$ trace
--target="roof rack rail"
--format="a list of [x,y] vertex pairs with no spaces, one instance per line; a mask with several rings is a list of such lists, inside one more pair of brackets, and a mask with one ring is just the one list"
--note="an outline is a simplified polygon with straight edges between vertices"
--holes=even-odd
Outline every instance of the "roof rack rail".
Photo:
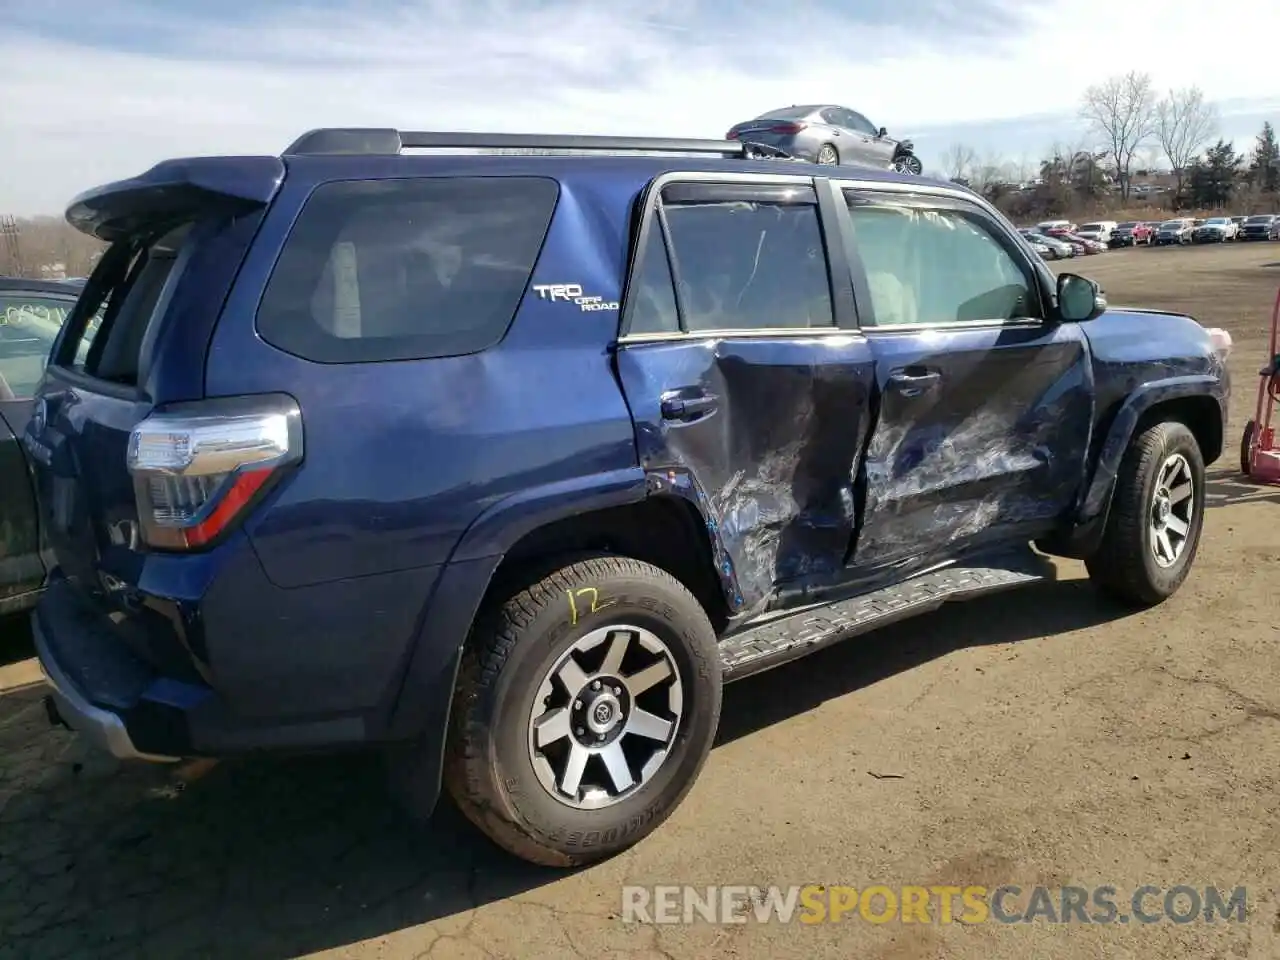
[[631,137],[463,132],[427,132],[401,131],[389,128],[321,128],[304,133],[284,151],[284,156],[325,155],[397,155],[404,149],[533,149],[553,151],[615,151],[709,155],[730,158],[792,158],[780,149],[743,141],[678,138]]

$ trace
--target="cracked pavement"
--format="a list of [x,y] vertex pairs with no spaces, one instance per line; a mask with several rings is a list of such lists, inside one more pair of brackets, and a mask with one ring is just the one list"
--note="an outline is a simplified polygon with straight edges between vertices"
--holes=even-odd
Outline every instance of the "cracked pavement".
[[[427,828],[414,827],[390,806],[377,759],[358,757],[244,761],[174,767],[122,766],[87,751],[71,734],[48,727],[37,686],[0,693],[0,958],[293,958],[590,958],[594,960],[692,960],[711,957],[928,959],[941,958],[1182,958],[1264,960],[1280,956],[1280,629],[1280,488],[1254,488],[1232,476],[1238,432],[1252,409],[1268,286],[1222,281],[1240,296],[1226,305],[1151,295],[1144,302],[1187,309],[1234,332],[1236,395],[1228,452],[1213,472],[1205,536],[1192,578],[1174,600],[1142,614],[1121,612],[1095,596],[1077,563],[1060,563],[1060,580],[962,605],[876,633],[728,688],[719,743],[686,803],[650,840],[608,863],[570,874],[524,866],[491,848],[445,803]],[[759,924],[631,925],[620,920],[621,884],[809,884],[1112,884],[1124,892],[1143,884],[1248,887],[1250,915],[1244,924],[1063,925]],[[1132,303],[1137,261],[1214,269],[1262,260],[1262,251],[1228,249],[1114,253],[1088,271]],[[1151,269],[1139,276],[1154,290],[1170,280]]]

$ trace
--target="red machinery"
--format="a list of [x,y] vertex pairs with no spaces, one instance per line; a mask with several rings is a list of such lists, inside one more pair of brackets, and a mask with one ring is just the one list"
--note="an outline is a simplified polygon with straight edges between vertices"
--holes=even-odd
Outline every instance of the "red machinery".
[[1280,396],[1280,309],[1280,293],[1278,293],[1273,313],[1267,365],[1259,372],[1260,380],[1255,417],[1246,424],[1241,445],[1241,471],[1255,481],[1280,484],[1280,452],[1275,443],[1275,427],[1272,422],[1273,413]]

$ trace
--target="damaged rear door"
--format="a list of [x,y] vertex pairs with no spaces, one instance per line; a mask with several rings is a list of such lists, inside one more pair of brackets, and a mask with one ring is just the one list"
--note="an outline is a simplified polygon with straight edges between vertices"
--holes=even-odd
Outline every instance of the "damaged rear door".
[[977,203],[951,191],[904,190],[882,185],[844,186],[845,237],[862,324],[876,361],[877,416],[866,454],[864,515],[851,562],[860,570],[898,563],[942,561],[976,548],[1030,540],[1049,531],[1074,503],[1082,484],[1093,419],[1094,394],[1088,345],[1078,325],[1051,321],[1044,277],[1010,230]]
[[839,229],[829,227],[839,214],[834,194],[825,191],[821,202],[810,177],[687,174],[658,179],[645,197],[617,355],[618,372],[636,425],[641,460],[655,486],[694,500],[710,528],[724,585],[737,613],[759,610],[780,584],[797,585],[842,572],[855,523],[854,481],[868,426],[875,365],[866,339],[858,331]]

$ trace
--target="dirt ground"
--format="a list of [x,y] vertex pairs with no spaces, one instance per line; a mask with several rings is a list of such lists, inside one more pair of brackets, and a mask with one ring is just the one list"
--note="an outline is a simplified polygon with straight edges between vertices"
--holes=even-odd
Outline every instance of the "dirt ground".
[[[719,741],[696,788],[670,821],[637,849],[603,865],[567,876],[522,866],[494,851],[445,806],[427,830],[412,830],[388,805],[376,763],[363,758],[241,762],[205,768],[118,767],[47,725],[26,663],[2,668],[17,688],[0,695],[0,957],[138,957],[565,958],[675,960],[709,957],[912,960],[984,958],[1280,958],[1280,656],[1280,489],[1249,486],[1236,476],[1239,433],[1252,408],[1270,310],[1280,279],[1280,243],[1114,252],[1071,265],[1103,282],[1113,303],[1175,308],[1233,332],[1235,388],[1227,453],[1214,469],[1202,551],[1186,588],[1167,604],[1142,614],[1124,614],[1096,598],[1075,563],[1061,563],[1058,581],[961,605],[847,644],[728,688]],[[622,884],[808,884],[1115,886],[1121,902],[1140,885],[1247,888],[1246,921],[1126,924],[872,923],[856,916],[839,924],[627,924],[620,917]]]

